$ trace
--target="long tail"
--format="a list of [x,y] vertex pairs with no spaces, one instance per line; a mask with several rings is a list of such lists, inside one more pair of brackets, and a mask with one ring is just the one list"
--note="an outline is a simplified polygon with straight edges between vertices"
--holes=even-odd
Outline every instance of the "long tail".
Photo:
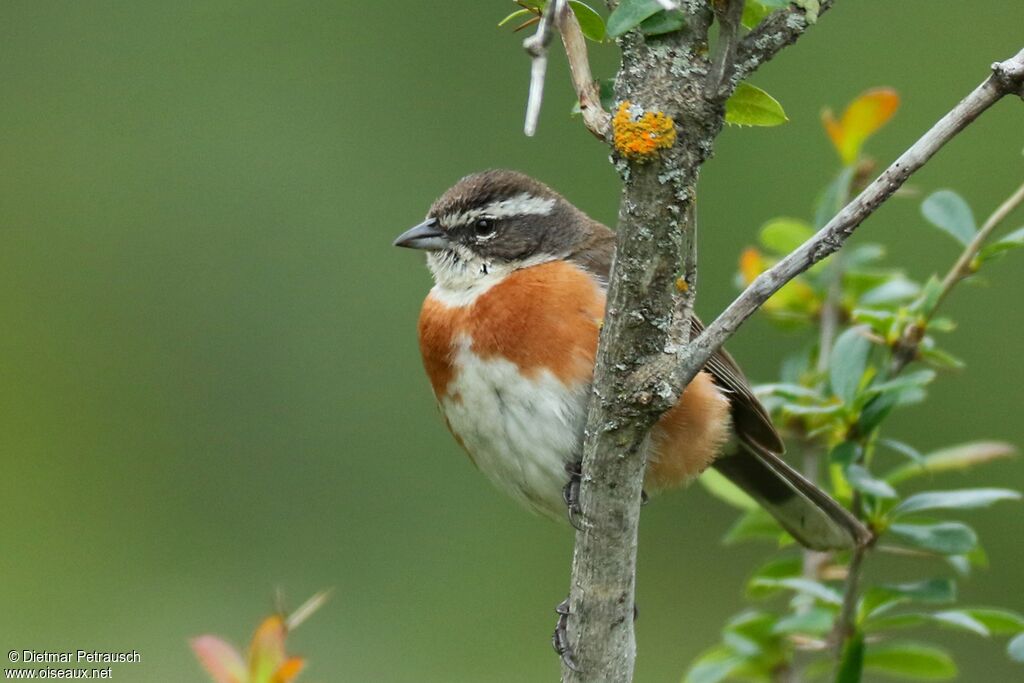
[[815,550],[842,550],[866,544],[872,539],[871,532],[845,508],[774,454],[766,451],[754,452],[740,445],[732,454],[720,457],[712,464],[715,468],[764,507],[800,544]]

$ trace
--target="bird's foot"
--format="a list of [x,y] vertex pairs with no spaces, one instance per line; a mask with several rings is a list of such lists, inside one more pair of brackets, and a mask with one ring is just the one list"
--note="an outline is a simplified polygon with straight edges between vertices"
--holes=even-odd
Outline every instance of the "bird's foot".
[[570,523],[577,530],[581,529],[580,522],[581,508],[579,499],[582,474],[582,461],[573,461],[565,465],[565,470],[569,475],[569,480],[563,488],[562,494],[567,510],[567,516]]
[[555,651],[559,656],[564,665],[573,671],[578,672],[579,669],[574,659],[572,648],[569,642],[567,630],[569,611],[569,598],[567,598],[554,609],[559,616],[552,637],[552,645]]

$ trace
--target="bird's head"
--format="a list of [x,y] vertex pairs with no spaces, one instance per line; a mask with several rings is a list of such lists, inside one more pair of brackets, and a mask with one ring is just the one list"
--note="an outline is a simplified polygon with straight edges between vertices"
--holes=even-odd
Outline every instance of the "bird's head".
[[490,170],[464,177],[434,202],[423,222],[400,235],[394,242],[395,246],[425,250],[429,267],[439,288],[453,292],[470,292],[488,288],[514,270],[562,258],[586,237],[590,219],[548,186],[523,174],[507,170]]

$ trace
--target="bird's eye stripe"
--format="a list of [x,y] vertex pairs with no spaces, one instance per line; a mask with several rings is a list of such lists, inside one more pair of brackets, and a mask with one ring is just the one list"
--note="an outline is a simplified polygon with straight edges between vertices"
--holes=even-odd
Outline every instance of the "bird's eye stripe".
[[555,205],[555,198],[549,198],[537,197],[528,193],[523,193],[509,198],[492,202],[484,207],[472,209],[462,212],[446,214],[441,220],[444,225],[455,227],[468,226],[481,217],[485,216],[496,219],[528,215],[550,215]]

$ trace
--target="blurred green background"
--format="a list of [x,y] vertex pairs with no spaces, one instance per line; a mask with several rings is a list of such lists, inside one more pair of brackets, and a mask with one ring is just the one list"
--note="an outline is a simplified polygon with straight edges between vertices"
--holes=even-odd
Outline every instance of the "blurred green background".
[[[390,247],[392,236],[420,219],[433,199],[462,174],[492,166],[516,167],[546,180],[598,219],[614,223],[619,186],[603,149],[567,113],[572,100],[563,59],[555,57],[538,136],[528,140],[520,133],[529,68],[517,36],[494,26],[513,5],[507,1],[391,2],[208,0],[201,2],[5,0],[0,7],[0,645],[7,649],[138,649],[144,663],[114,668],[116,680],[160,683],[205,680],[186,646],[187,637],[209,631],[244,642],[281,587],[293,606],[320,588],[335,587],[334,599],[290,640],[311,661],[307,681],[554,681],[557,662],[548,645],[554,606],[567,593],[571,535],[495,494],[458,449],[439,421],[417,354],[414,320],[430,280],[419,256]],[[783,101],[792,123],[776,129],[726,129],[702,179],[701,311],[709,318],[732,298],[735,258],[765,219],[781,214],[803,216],[838,163],[817,122],[822,105],[840,107],[867,86],[892,85],[904,96],[901,110],[868,150],[889,161],[986,75],[988,65],[1023,46],[1021,2],[845,2],[753,80]],[[659,499],[645,511],[640,562],[639,681],[676,681],[696,654],[716,641],[722,621],[742,605],[742,580],[767,549],[719,543],[735,514],[697,487]],[[1017,357],[1024,326],[1019,258],[992,267],[991,289],[961,288],[946,310],[962,324],[946,346],[969,362],[968,372],[943,376],[928,403],[893,419],[892,434],[925,449],[983,437],[1024,443],[1019,409],[1024,365]],[[912,183],[922,191],[953,186],[984,215],[1024,179],[1024,105],[1005,100],[940,154]],[[1019,505],[972,513],[993,564],[964,585],[965,601],[1024,609],[1020,586],[1024,522]],[[916,277],[949,267],[956,246],[920,220],[917,200],[895,200],[865,224],[858,238],[882,241]],[[798,341],[755,319],[730,345],[755,380],[771,381],[784,351]],[[939,634],[959,655],[965,681],[1021,680],[999,643]],[[1019,459],[945,482],[1021,485],[1024,463]],[[596,72],[610,76],[618,56],[610,44],[594,54]]]

